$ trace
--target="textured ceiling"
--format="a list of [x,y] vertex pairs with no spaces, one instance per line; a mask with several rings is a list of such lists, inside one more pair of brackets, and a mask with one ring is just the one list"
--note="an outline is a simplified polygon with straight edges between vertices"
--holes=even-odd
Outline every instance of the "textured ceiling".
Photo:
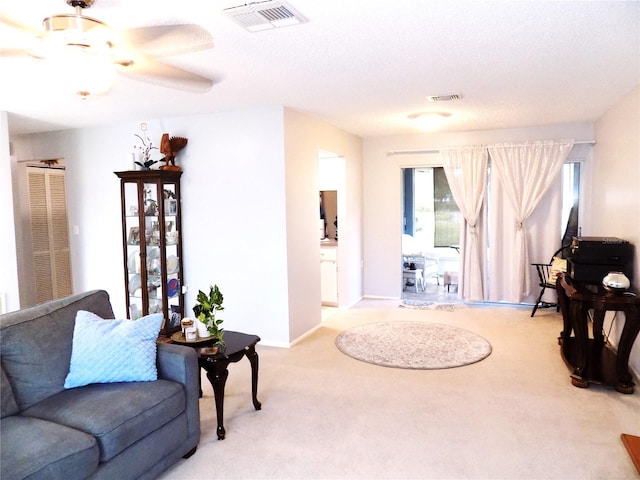
[[[211,50],[168,58],[166,62],[217,80],[210,92],[197,94],[174,90],[119,76],[109,94],[84,101],[72,95],[53,90],[41,61],[29,58],[0,58],[0,110],[8,111],[10,132],[15,134],[69,128],[268,105],[283,105],[312,115],[362,137],[418,132],[407,116],[412,113],[432,110],[452,113],[441,131],[465,131],[593,121],[640,83],[640,1],[566,1],[288,0],[292,6],[310,20],[305,24],[249,34],[224,15],[221,10],[243,2],[195,0],[99,0],[85,13],[119,29],[158,24],[197,23],[212,33],[215,45]],[[63,0],[3,1],[0,12],[12,19],[38,28],[43,18],[56,13],[73,13]],[[461,101],[428,103],[425,96],[451,93],[463,95]],[[0,31],[3,47],[13,34],[5,25]]]

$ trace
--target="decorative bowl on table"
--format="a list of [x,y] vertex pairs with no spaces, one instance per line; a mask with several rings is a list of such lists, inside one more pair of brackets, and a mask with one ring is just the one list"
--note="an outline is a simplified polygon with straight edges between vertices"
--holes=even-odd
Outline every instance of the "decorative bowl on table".
[[614,271],[610,272],[604,277],[602,282],[603,286],[607,291],[617,293],[621,293],[627,290],[630,286],[630,279],[622,272]]

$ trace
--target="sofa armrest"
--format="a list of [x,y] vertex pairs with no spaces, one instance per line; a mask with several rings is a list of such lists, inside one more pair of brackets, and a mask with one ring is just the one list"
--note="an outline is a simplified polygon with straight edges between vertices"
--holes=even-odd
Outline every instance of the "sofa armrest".
[[178,382],[184,386],[186,394],[186,407],[188,422],[189,434],[195,433],[200,434],[200,418],[199,405],[200,383],[200,370],[196,350],[190,347],[164,343],[157,343],[157,360],[158,378]]

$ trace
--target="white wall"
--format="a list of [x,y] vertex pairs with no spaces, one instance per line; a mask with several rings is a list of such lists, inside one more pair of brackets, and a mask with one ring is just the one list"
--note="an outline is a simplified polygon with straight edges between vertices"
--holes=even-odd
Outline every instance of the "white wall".
[[[364,142],[363,188],[364,216],[364,296],[397,298],[401,297],[401,264],[400,260],[402,219],[402,193],[401,168],[441,164],[438,153],[403,155],[388,155],[388,152],[399,150],[428,150],[451,146],[455,146],[556,139],[593,140],[593,129],[591,124],[577,124],[502,130],[452,133],[422,134],[368,138]],[[590,160],[591,146],[578,145],[573,148],[569,158]]]
[[[598,236],[613,236],[628,240],[636,246],[633,280],[633,285],[636,291],[640,291],[640,86],[637,86],[600,118],[595,124],[595,134],[597,142],[594,151],[592,178],[590,215],[591,227],[588,231],[583,229],[583,235]],[[640,372],[640,339],[637,339],[632,350],[630,363],[635,372]],[[623,322],[615,322],[612,338],[618,338]]]
[[319,181],[318,156],[321,151],[330,151],[345,158],[345,218],[340,220],[340,242],[338,263],[341,267],[338,273],[339,299],[341,306],[353,304],[362,297],[362,280],[360,264],[362,258],[361,241],[362,210],[361,195],[362,142],[360,138],[342,131],[330,125],[290,109],[285,109],[286,188],[287,196],[287,250],[289,282],[289,303],[292,318],[290,335],[293,340],[320,323],[320,257],[318,233],[318,189]]
[[[213,282],[219,285],[225,297],[224,328],[259,334],[265,343],[289,343],[286,266],[283,125],[281,108],[266,108],[222,114],[147,120],[149,137],[158,145],[162,133],[187,137],[190,144],[178,155],[177,163],[182,167],[183,227],[185,283],[190,289],[186,297],[187,313],[191,312],[198,289],[206,290]],[[59,157],[65,158],[70,229],[78,227],[79,235],[71,235],[72,267],[75,292],[100,288],[108,290],[117,316],[125,316],[123,265],[120,225],[120,198],[119,181],[113,172],[132,169],[129,153],[138,142],[133,134],[140,133],[139,123],[70,130],[12,138],[19,160]]]
[[4,301],[6,311],[18,310],[20,306],[19,300],[18,277],[16,250],[16,233],[14,225],[14,192],[12,178],[12,162],[8,132],[8,120],[6,112],[0,112],[0,223],[2,230],[0,237],[0,264],[2,268],[0,272],[0,301]]
[[[318,151],[323,148],[338,152],[347,158],[348,193],[347,211],[354,224],[344,235],[353,234],[353,240],[345,241],[344,300],[354,302],[361,297],[361,199],[360,176],[362,157],[361,140],[324,123],[281,107],[269,107],[215,114],[143,120],[148,126],[148,135],[157,146],[162,133],[187,137],[189,142],[176,161],[182,168],[184,282],[190,288],[186,298],[186,313],[191,312],[198,289],[207,290],[211,284],[218,284],[224,296],[224,328],[255,333],[261,337],[264,344],[287,346],[320,323],[319,255],[317,233],[317,191]],[[20,161],[59,157],[65,158],[70,231],[78,230],[78,235],[70,234],[74,292],[98,288],[108,290],[117,316],[125,316],[123,257],[121,242],[120,193],[119,181],[113,171],[132,170],[130,153],[139,142],[133,135],[141,133],[139,123],[52,132],[11,138]],[[5,247],[2,251],[10,251],[15,259],[15,248]]]

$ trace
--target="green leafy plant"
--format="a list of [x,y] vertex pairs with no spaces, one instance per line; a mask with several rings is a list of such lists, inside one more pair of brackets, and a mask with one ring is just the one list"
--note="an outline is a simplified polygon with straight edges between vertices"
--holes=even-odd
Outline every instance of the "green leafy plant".
[[217,317],[217,313],[224,310],[223,303],[223,296],[217,285],[211,286],[208,295],[200,289],[197,296],[197,304],[192,308],[197,319],[205,324],[211,336],[215,338],[218,343],[224,345],[223,334],[224,330],[220,327],[224,320]]
[[159,162],[156,160],[148,160],[143,163],[142,163],[138,161],[133,162],[146,170],[150,170],[151,166]]

